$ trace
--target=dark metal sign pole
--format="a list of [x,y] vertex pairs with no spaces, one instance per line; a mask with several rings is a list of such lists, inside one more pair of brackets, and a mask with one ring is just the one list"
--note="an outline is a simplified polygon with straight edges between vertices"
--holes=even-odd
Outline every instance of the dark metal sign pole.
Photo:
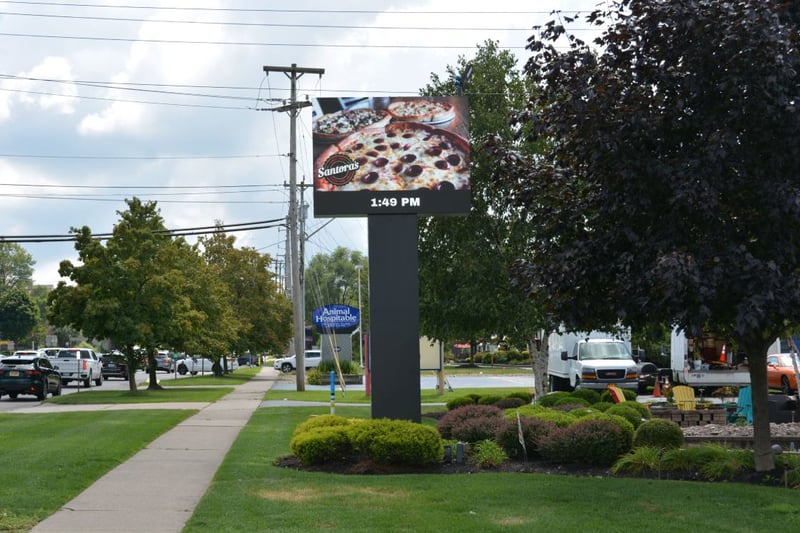
[[404,419],[417,422],[421,421],[420,364],[419,337],[419,296],[417,236],[417,216],[408,214],[393,215],[368,215],[370,340],[370,361],[372,392],[372,418]]

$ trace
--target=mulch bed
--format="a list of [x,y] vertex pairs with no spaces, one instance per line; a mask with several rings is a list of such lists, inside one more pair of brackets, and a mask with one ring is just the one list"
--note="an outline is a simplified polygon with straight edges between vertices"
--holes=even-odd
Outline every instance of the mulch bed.
[[[612,474],[609,468],[582,465],[564,464],[555,464],[537,460],[527,462],[510,460],[497,467],[481,469],[471,463],[442,463],[425,466],[408,466],[379,464],[369,460],[345,461],[332,464],[305,466],[298,458],[290,455],[282,457],[276,461],[275,466],[305,471],[324,472],[348,475],[386,475],[409,474],[468,474],[491,473],[526,473],[556,475],[567,475],[579,477],[616,477],[623,478],[636,476]],[[729,479],[722,479],[715,482],[732,482],[784,488],[784,468],[780,466],[769,472],[743,472]],[[661,474],[661,480],[673,480],[714,482],[703,478],[696,472],[670,472]],[[652,473],[641,477],[649,479],[658,479],[658,474]]]

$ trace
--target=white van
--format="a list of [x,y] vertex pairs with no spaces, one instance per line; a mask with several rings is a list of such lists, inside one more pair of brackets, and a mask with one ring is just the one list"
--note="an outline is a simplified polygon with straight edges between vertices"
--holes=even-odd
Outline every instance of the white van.
[[610,383],[626,389],[638,390],[638,380],[637,365],[631,353],[630,340],[617,338],[610,334],[602,332],[580,333],[552,333],[549,338],[548,369],[548,377],[551,391],[573,390],[577,388],[606,389]]

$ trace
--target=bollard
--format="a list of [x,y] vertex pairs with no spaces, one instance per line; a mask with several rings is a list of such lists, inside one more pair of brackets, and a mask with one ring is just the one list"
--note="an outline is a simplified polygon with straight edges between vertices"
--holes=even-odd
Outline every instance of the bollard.
[[329,376],[330,390],[330,414],[333,415],[335,414],[335,373],[332,369]]
[[465,457],[465,443],[459,441],[456,445],[456,464],[463,464]]
[[444,446],[444,451],[443,462],[447,464],[452,463],[453,458],[452,453],[452,446],[448,444]]

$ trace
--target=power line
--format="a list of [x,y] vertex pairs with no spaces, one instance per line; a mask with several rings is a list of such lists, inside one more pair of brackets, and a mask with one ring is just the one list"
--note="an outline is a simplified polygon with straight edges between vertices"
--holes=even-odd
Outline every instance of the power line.
[[[231,188],[260,188],[266,186],[263,184],[248,184],[226,185],[216,185],[168,186],[159,185],[155,186],[134,185],[130,186],[120,185],[66,185],[44,184],[0,183],[0,186],[18,187],[59,188],[98,189],[165,189],[170,190],[174,189],[178,190],[185,189],[214,189],[212,190]],[[273,184],[272,186],[279,190],[283,188],[283,184]]]
[[254,159],[278,157],[285,157],[287,154],[263,154],[199,155],[177,156],[119,156],[115,155],[103,156],[96,155],[36,154],[4,153],[0,153],[0,158],[52,159],[73,160],[221,160],[244,159]]
[[[155,230],[150,233],[166,235],[173,237],[182,236],[188,236],[210,234],[221,232],[230,232],[247,231],[261,229],[269,229],[286,225],[282,218],[269,220],[245,223],[229,224],[224,224],[212,226],[203,226],[174,230]],[[7,243],[32,243],[55,242],[66,242],[78,240],[76,234],[58,234],[56,235],[1,236],[0,237],[0,242]],[[99,240],[106,240],[114,235],[111,233],[100,233],[98,234],[93,234],[92,238]]]
[[[131,9],[185,11],[223,12],[260,13],[313,14],[382,14],[405,15],[445,14],[452,15],[453,11],[418,11],[390,12],[378,10],[343,10],[309,9],[225,8],[160,6],[126,5],[107,5],[66,2],[48,2],[13,0],[0,0],[0,3],[45,6],[68,7],[80,7],[109,9]],[[552,11],[458,11],[459,14],[481,15],[504,14],[502,15],[550,14]]]
[[298,28],[315,29],[379,30],[383,31],[404,30],[440,31],[532,31],[529,27],[522,28],[506,27],[467,27],[427,26],[395,26],[316,24],[266,23],[258,22],[216,21],[194,20],[183,20],[122,17],[110,17],[79,15],[65,15],[30,13],[10,12],[0,11],[0,15],[45,18],[115,22],[131,22],[177,24],[210,25],[246,27]]
[[[288,47],[310,48],[373,49],[451,49],[455,50],[462,49],[474,49],[476,45],[428,45],[398,44],[386,45],[372,44],[368,45],[360,44],[314,43],[284,43],[278,42],[272,43],[262,42],[226,41],[204,41],[151,39],[114,37],[77,36],[46,34],[0,32],[0,36],[10,37],[96,41],[117,42],[130,42],[160,44],[192,44],[196,45],[235,46]],[[526,46],[500,46],[499,48],[509,50],[523,50]]]

